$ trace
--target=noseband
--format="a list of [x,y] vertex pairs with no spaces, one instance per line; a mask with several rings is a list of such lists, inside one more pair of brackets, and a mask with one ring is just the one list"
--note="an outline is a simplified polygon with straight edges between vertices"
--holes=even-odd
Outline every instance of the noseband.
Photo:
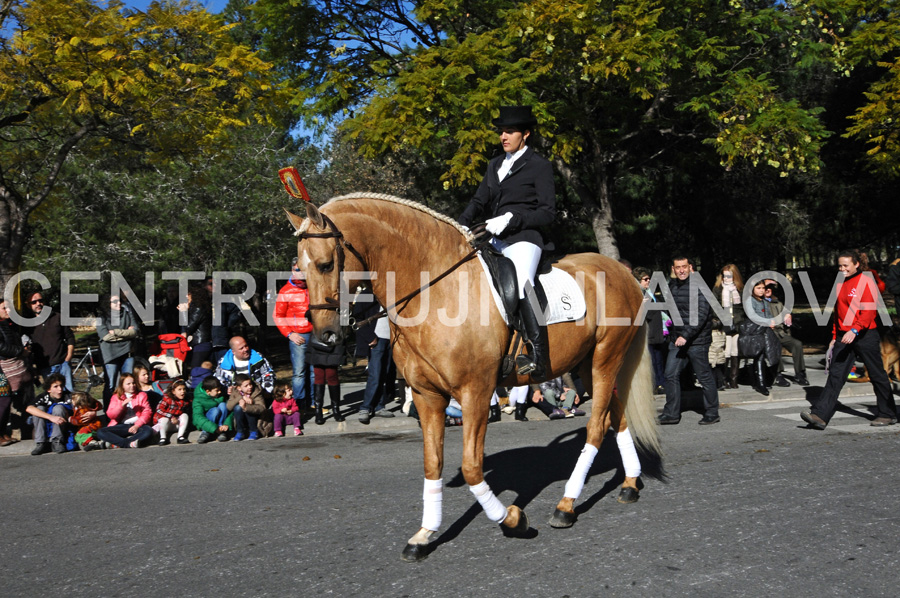
[[[337,259],[337,266],[339,275],[343,272],[345,258],[344,247],[357,258],[363,266],[366,271],[368,271],[368,267],[363,257],[345,238],[334,222],[324,214],[320,214],[328,230],[322,233],[317,233],[303,232],[298,235],[300,240],[311,238],[333,238],[337,239],[336,245]],[[308,310],[319,310],[338,311],[340,308],[340,301],[332,298],[325,298],[325,303],[309,305]],[[340,296],[340,281],[338,287],[338,293]]]

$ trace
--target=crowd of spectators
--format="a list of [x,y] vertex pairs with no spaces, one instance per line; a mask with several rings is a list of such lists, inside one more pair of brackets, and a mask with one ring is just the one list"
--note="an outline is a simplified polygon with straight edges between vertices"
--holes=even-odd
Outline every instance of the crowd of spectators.
[[[345,359],[343,347],[329,347],[315,343],[307,316],[310,296],[295,260],[290,281],[280,290],[273,313],[278,329],[285,338],[293,369],[290,381],[277,383],[271,363],[242,336],[230,336],[238,309],[227,309],[222,322],[213,319],[210,279],[191,288],[184,304],[169,292],[159,322],[159,333],[181,335],[189,348],[182,375],[173,380],[156,381],[153,367],[135,355],[134,344],[141,328],[133,311],[117,294],[102,298],[97,330],[106,376],[101,402],[73,387],[71,365],[76,339],[55,313],[30,330],[20,330],[12,323],[6,303],[0,300],[0,447],[15,443],[9,428],[31,429],[35,454],[113,448],[136,448],[153,444],[187,444],[189,429],[200,431],[197,442],[254,440],[271,435],[282,438],[290,428],[299,437],[307,417],[321,425],[329,411],[323,405],[327,387],[334,421],[344,421],[338,369]],[[652,271],[639,266],[632,270],[648,304],[665,303],[664,309],[648,305],[646,321],[656,392],[667,396],[659,424],[679,424],[681,417],[681,392],[699,385],[703,399],[702,425],[719,422],[719,394],[746,384],[764,396],[772,386],[809,385],[802,343],[793,333],[797,326],[788,312],[780,322],[761,326],[750,314],[776,320],[784,309],[776,279],[762,279],[745,293],[743,274],[734,263],[718,268],[711,294],[722,309],[713,309],[699,285],[690,285],[695,263],[685,256],[675,256],[666,288],[651,289]],[[396,397],[397,376],[391,353],[390,332],[382,308],[372,300],[356,302],[354,316],[365,324],[357,334],[357,355],[368,358],[367,380],[359,415],[359,423],[368,424],[373,417],[394,417],[386,405]],[[587,396],[570,374],[530,386],[498,389],[491,401],[489,422],[500,421],[501,406],[518,421],[527,421],[526,410],[534,407],[552,421],[586,414],[579,405]],[[838,348],[851,347],[853,352],[837,352],[835,359],[843,372],[852,353],[875,365],[877,346],[868,330],[878,328],[874,318],[864,318],[865,329],[834,327]],[[849,252],[841,257],[841,269],[846,273],[872,272],[879,292],[900,293],[900,259],[889,265],[885,283],[860,254]],[[896,422],[896,414],[880,376],[873,372],[879,403],[879,426]],[[814,427],[824,428],[834,406],[827,406],[803,417]],[[42,292],[27,294],[24,302],[36,316],[45,308]],[[447,425],[460,425],[462,414],[457,403],[447,409]],[[834,375],[828,400],[848,374]],[[794,371],[786,373],[781,351],[790,355]],[[669,310],[688,315],[696,304],[692,319],[673,317]]]

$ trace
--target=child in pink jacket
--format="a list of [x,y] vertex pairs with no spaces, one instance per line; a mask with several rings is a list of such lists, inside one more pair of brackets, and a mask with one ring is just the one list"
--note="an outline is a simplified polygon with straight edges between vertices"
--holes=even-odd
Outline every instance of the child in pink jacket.
[[119,384],[106,410],[106,414],[110,421],[108,426],[98,430],[93,434],[104,443],[104,448],[111,446],[122,448],[138,448],[153,435],[153,430],[150,424],[153,413],[145,392],[136,392],[136,381],[133,374],[121,374]]
[[280,437],[284,436],[285,427],[288,423],[294,427],[294,436],[299,436],[303,434],[299,410],[293,395],[293,390],[291,385],[283,383],[278,383],[273,390],[274,400],[271,407],[274,414],[274,422],[275,436]]

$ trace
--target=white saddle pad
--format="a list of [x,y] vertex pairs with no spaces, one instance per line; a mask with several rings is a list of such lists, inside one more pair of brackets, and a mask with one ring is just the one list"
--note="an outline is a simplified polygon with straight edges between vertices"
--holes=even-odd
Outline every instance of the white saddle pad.
[[[586,312],[586,303],[583,293],[572,276],[563,270],[552,268],[551,272],[538,276],[547,297],[548,303],[546,316],[548,325],[557,323],[575,321],[584,317]],[[492,282],[487,266],[479,252],[478,256],[491,290],[495,305],[500,312],[505,322],[509,325],[509,319],[498,293]]]

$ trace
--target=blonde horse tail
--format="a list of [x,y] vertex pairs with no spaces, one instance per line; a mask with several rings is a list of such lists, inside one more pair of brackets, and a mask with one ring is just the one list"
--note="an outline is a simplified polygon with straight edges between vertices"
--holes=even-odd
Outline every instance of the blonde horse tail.
[[618,398],[625,404],[625,414],[627,425],[638,445],[652,455],[661,456],[661,447],[654,395],[652,364],[647,342],[647,324],[645,323],[634,337],[627,351],[624,363],[617,377]]

